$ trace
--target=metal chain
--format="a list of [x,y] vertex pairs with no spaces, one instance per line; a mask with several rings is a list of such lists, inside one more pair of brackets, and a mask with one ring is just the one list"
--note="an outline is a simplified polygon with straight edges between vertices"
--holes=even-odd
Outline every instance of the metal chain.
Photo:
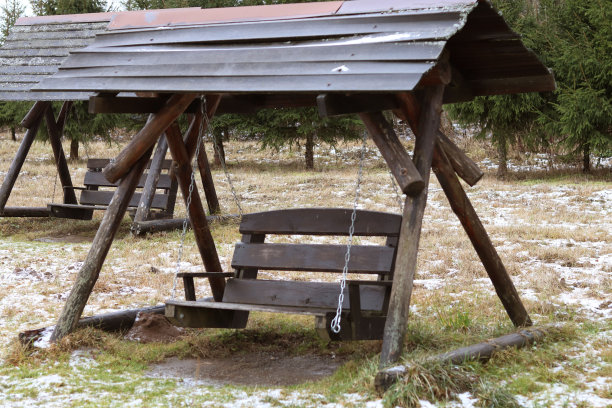
[[392,190],[395,192],[396,198],[398,205],[400,213],[404,212],[403,211],[403,201],[401,196],[399,187],[391,171],[389,170],[388,174],[389,173],[391,185]]
[[[183,253],[186,234],[190,216],[189,213],[189,208],[191,204],[195,181],[195,173],[193,170],[201,148],[203,132],[203,122],[201,121],[200,123],[198,139],[192,165],[191,177],[186,205],[187,213],[182,226],[182,230],[181,239],[179,247],[172,290],[171,299],[175,299],[176,290],[178,279],[178,275],[180,271],[180,265]],[[206,117],[205,103],[206,103],[204,95],[202,96],[200,105],[203,116]]]
[[340,292],[338,298],[338,304],[336,314],[331,323],[331,330],[336,334],[340,332],[341,328],[340,324],[344,298],[344,292],[345,290],[349,264],[351,255],[351,249],[353,242],[357,209],[360,194],[363,175],[363,171],[367,141],[367,133],[364,132],[358,174],[355,191],[355,195],[353,204],[353,208],[351,216],[351,224],[349,228],[349,234],[347,242],[347,246],[345,256],[345,262],[343,267],[340,285]]
[[[218,156],[227,181],[230,187],[230,190],[234,200],[239,212],[241,219],[243,215],[243,210],[234,185],[232,181],[231,177],[226,165],[224,156],[223,156],[219,147],[217,141],[212,132],[209,132],[211,140],[212,138],[214,148]],[[211,129],[208,117],[205,113],[204,116],[207,126],[207,130]]]

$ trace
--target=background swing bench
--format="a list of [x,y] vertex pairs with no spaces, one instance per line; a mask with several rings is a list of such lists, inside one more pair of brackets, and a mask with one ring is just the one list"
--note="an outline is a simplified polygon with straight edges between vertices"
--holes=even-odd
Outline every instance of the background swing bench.
[[[193,327],[245,328],[250,311],[311,315],[315,316],[316,329],[320,336],[338,340],[382,339],[392,282],[392,275],[401,220],[401,215],[369,211],[357,211],[354,236],[378,236],[387,238],[384,245],[352,245],[348,273],[377,275],[377,280],[348,280],[344,298],[341,332],[335,335],[329,328],[336,311],[340,286],[338,282],[323,282],[288,280],[269,280],[257,279],[258,271],[264,270],[335,273],[341,273],[345,262],[346,244],[305,244],[265,243],[266,235],[293,235],[348,236],[352,210],[327,208],[277,210],[244,215],[239,229],[243,240],[236,244],[232,261],[233,273],[178,273],[185,286],[185,301],[172,299],[166,302],[166,316],[179,326]],[[194,278],[228,278],[221,303],[212,298],[196,299]]]
[[[111,183],[103,176],[102,169],[111,161],[107,159],[91,158],[87,162],[87,171],[84,176],[83,187],[63,187],[68,189],[81,190],[79,204],[53,203],[47,205],[47,208],[52,217],[88,220],[92,219],[94,210],[106,210],[119,183]],[[149,218],[153,219],[172,218],[177,197],[178,184],[174,178],[170,176],[169,172],[172,162],[171,160],[164,160],[161,164],[161,173],[154,188],[150,208],[159,211],[151,211]],[[132,219],[136,208],[139,206],[143,192],[136,191],[133,195],[128,205]],[[137,184],[138,189],[144,189],[147,180],[151,162]]]

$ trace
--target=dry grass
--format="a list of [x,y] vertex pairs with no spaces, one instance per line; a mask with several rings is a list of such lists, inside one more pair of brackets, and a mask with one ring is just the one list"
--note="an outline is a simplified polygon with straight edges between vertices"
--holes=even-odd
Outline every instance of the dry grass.
[[[466,189],[535,323],[570,323],[584,325],[584,335],[595,349],[601,351],[603,362],[590,376],[603,378],[610,368],[609,342],[588,330],[590,323],[604,331],[610,317],[605,301],[612,297],[612,233],[612,206],[607,198],[612,185],[606,173],[595,179],[561,172],[552,177],[521,175],[501,183],[488,175],[475,187]],[[472,246],[433,176],[420,246],[415,287],[412,300],[412,325],[406,341],[407,359],[424,352],[439,351],[507,332],[512,327]],[[101,211],[90,221],[51,219],[0,219],[0,336],[5,347],[16,332],[52,324],[56,320],[102,218]],[[360,145],[349,143],[334,150],[318,146],[315,172],[304,170],[300,151],[262,152],[254,142],[232,142],[226,146],[230,172],[246,212],[295,207],[351,207]],[[129,234],[130,220],[126,217],[111,249],[84,313],[89,314],[161,303],[171,295],[180,232],[173,231],[136,238]],[[42,206],[59,197],[50,146],[35,142],[9,202],[8,206]],[[396,197],[383,162],[373,145],[368,145],[360,208],[398,213]],[[397,390],[398,400],[410,405],[408,395],[445,401],[447,390],[462,391],[465,377],[430,367],[420,368],[414,372],[415,381],[432,384],[431,391]],[[254,316],[244,337],[220,337],[242,348],[259,333],[279,347],[283,347],[282,333],[290,323],[279,316]],[[82,346],[105,347],[118,355],[133,353],[153,354],[152,349],[126,348],[122,340],[89,332],[74,336],[62,353]],[[212,230],[223,267],[229,271],[234,242],[240,240],[236,221],[213,223]],[[486,381],[499,375],[492,370],[477,373],[484,383],[468,388],[483,401],[504,401],[512,406],[514,400],[499,386]],[[546,357],[544,385],[528,387],[529,382],[516,375],[515,394],[536,395],[550,384],[568,379],[555,377],[550,357]],[[372,375],[375,363],[368,368],[353,362],[340,375],[357,378],[342,384],[360,394],[368,384],[361,375]],[[238,212],[222,170],[215,168],[213,174],[224,213]],[[193,336],[181,353],[204,356],[212,346],[223,352],[217,338]],[[191,233],[187,235],[181,270],[198,270],[202,262]],[[265,277],[337,281],[337,275],[275,272],[261,274]],[[17,146],[4,138],[0,144],[0,177],[4,176]],[[87,149],[91,157],[114,157],[121,147],[94,141]],[[491,156],[487,146],[467,138],[461,142],[478,161]],[[362,358],[378,351],[378,343],[338,349]],[[78,185],[84,176],[86,159],[69,163],[74,183]],[[30,357],[14,345],[7,361],[22,366]],[[309,319],[301,317],[294,322],[299,327],[312,327]],[[311,334],[291,332],[287,338],[302,340]],[[206,283],[200,282],[198,296],[210,295]],[[559,353],[578,354],[568,342]],[[534,365],[523,361],[525,371],[538,374]],[[515,366],[501,359],[498,366],[510,371]],[[579,374],[568,374],[572,383],[579,383]],[[179,199],[176,216],[186,213]],[[277,242],[291,241],[292,237],[271,237]],[[594,391],[604,398],[609,388]],[[513,384],[513,372],[503,379]],[[456,390],[446,380],[458,382]],[[170,354],[179,352],[173,349],[161,352]]]

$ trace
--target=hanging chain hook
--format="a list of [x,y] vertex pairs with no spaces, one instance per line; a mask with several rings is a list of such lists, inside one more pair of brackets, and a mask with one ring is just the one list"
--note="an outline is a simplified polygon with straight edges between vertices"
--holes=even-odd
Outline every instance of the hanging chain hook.
[[[187,214],[183,222],[182,229],[181,239],[179,247],[172,290],[171,299],[175,299],[176,290],[178,279],[178,275],[180,272],[180,266],[182,258],[187,228],[190,220],[189,209],[192,199],[195,183],[195,172],[194,170],[199,153],[201,148],[203,136],[203,121],[200,121],[199,132],[192,167],[191,177],[186,205]],[[208,120],[206,112],[206,99],[204,95],[202,95],[200,105],[201,113],[208,123]]]
[[347,242],[347,246],[345,256],[345,262],[343,267],[341,280],[340,283],[340,292],[338,298],[338,302],[336,314],[331,323],[331,331],[337,334],[341,329],[341,320],[344,298],[344,292],[345,290],[349,264],[351,255],[351,249],[353,241],[357,211],[357,207],[359,199],[363,174],[363,170],[365,158],[365,154],[367,145],[367,133],[364,132],[363,137],[359,168],[355,191],[355,195],[351,217],[351,224],[349,228],[349,234]]

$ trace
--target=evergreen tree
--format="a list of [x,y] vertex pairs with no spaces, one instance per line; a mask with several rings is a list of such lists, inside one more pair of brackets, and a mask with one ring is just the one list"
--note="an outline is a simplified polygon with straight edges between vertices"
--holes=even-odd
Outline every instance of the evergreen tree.
[[[27,112],[29,108],[29,104],[22,102],[0,102],[0,126],[6,126],[10,129],[12,141],[16,141],[16,131],[20,121]],[[18,19],[24,14],[25,9],[18,0],[5,0],[4,5],[0,6],[1,18],[0,23],[1,33],[0,42],[4,43],[5,38],[9,35],[10,30]]]
[[534,37],[538,42],[537,47],[544,60],[555,72],[558,88],[549,104],[541,111],[540,122],[549,133],[555,133],[561,136],[561,144],[567,148],[571,154],[582,155],[582,168],[585,173],[591,170],[590,155],[612,156],[612,0],[597,0],[586,2],[575,0],[541,0],[537,15],[538,21],[538,29]]

